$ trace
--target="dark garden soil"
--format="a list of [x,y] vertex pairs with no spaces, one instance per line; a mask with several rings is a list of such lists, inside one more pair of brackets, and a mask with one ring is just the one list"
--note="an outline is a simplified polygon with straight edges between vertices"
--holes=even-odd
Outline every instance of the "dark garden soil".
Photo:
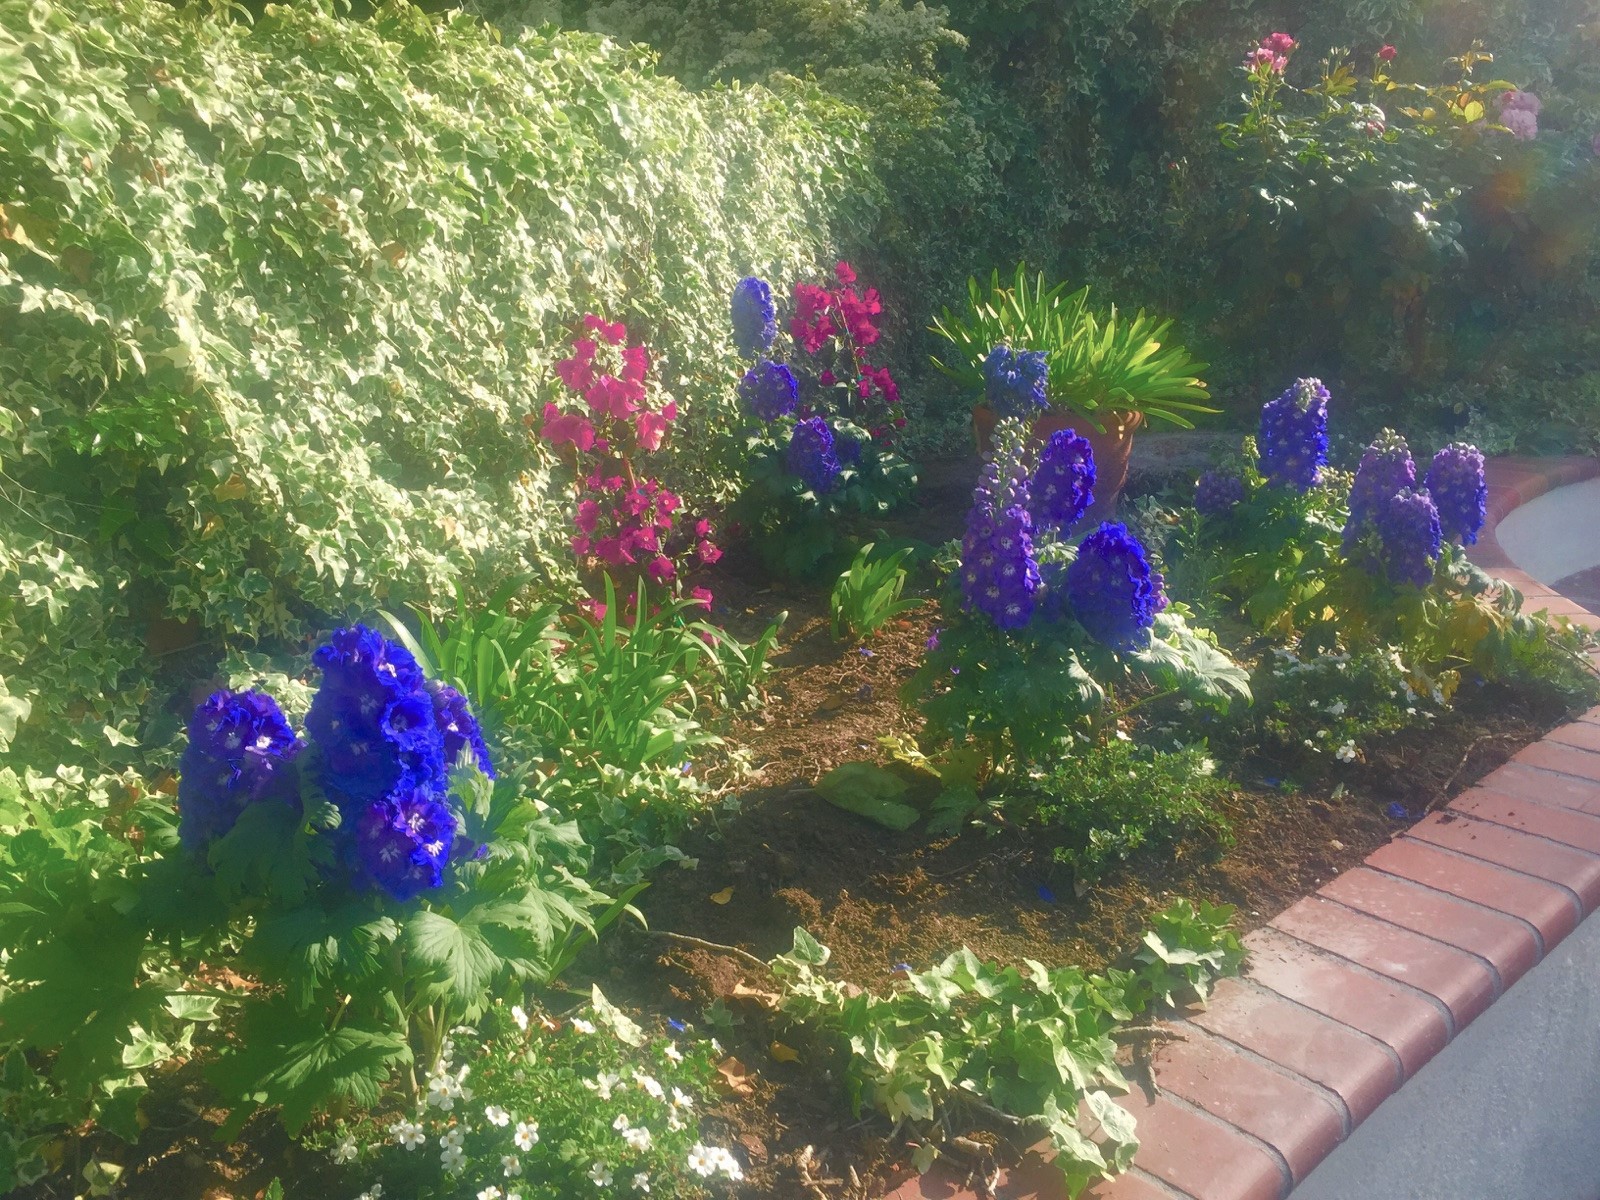
[[[688,1020],[720,1039],[728,1054],[724,1100],[707,1113],[707,1139],[740,1146],[749,1165],[743,1196],[821,1200],[875,1200],[909,1175],[909,1145],[890,1143],[888,1122],[851,1116],[825,1050],[775,1022],[760,994],[772,987],[761,968],[733,954],[683,939],[741,948],[763,961],[789,948],[793,927],[803,925],[833,950],[829,972],[862,988],[887,989],[902,962],[923,969],[964,944],[986,958],[1100,968],[1136,946],[1151,914],[1179,896],[1235,905],[1242,931],[1263,924],[1538,737],[1564,716],[1500,688],[1477,689],[1443,720],[1366,744],[1363,763],[1281,763],[1264,757],[1222,763],[1237,787],[1219,805],[1235,833],[1233,846],[1185,845],[1140,857],[1081,894],[1037,837],[1002,826],[931,839],[917,828],[898,834],[833,807],[811,788],[820,775],[848,759],[880,759],[879,737],[915,738],[918,722],[896,698],[938,620],[932,601],[879,633],[865,648],[833,642],[819,589],[757,583],[731,553],[714,583],[722,622],[750,637],[781,610],[790,613],[760,710],[738,716],[724,732],[735,754],[703,768],[737,805],[718,805],[681,846],[698,867],[666,870],[637,901],[649,924],[616,929],[566,981],[576,1005],[592,980],[643,1018]],[[340,1196],[351,1190],[323,1157],[297,1150],[271,1117],[258,1118],[231,1147],[209,1140],[221,1119],[188,1069],[180,1069],[154,1088],[146,1138],[113,1157],[130,1166],[119,1194],[139,1200],[213,1200],[254,1197],[278,1174],[290,1198]],[[886,532],[935,544],[959,532],[972,479],[970,461],[931,470],[911,518]],[[62,1173],[23,1194],[41,1200],[74,1195],[68,1161]],[[992,1145],[1006,1159],[1005,1138],[967,1130]],[[1396,802],[1410,814],[1398,821],[1385,813]]]

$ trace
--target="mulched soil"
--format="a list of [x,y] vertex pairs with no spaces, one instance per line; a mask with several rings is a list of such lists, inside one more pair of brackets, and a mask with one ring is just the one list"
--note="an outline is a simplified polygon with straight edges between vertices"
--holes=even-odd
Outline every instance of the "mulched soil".
[[[1238,785],[1220,804],[1237,838],[1228,850],[1193,846],[1142,856],[1080,895],[1047,849],[1016,829],[974,830],[931,840],[917,829],[897,834],[828,805],[810,785],[845,760],[878,758],[881,735],[914,739],[918,723],[896,698],[938,620],[932,601],[879,633],[864,652],[830,638],[825,597],[813,589],[764,584],[731,553],[714,583],[723,621],[740,636],[752,636],[781,610],[790,613],[761,709],[738,716],[724,733],[741,755],[705,769],[739,801],[735,811],[718,807],[681,845],[699,867],[665,871],[638,900],[649,925],[613,931],[567,981],[577,997],[592,980],[644,1017],[689,1019],[724,1042],[737,1085],[707,1114],[709,1138],[740,1145],[750,1166],[744,1197],[874,1200],[909,1175],[907,1144],[889,1142],[886,1121],[851,1118],[825,1051],[775,1023],[757,994],[770,986],[761,970],[728,953],[699,948],[668,933],[741,948],[764,960],[789,948],[793,927],[803,925],[832,949],[831,974],[865,988],[887,988],[901,962],[925,968],[964,944],[985,958],[1102,967],[1135,946],[1152,913],[1179,896],[1235,905],[1242,930],[1255,928],[1389,840],[1406,825],[1384,814],[1395,800],[1415,814],[1441,803],[1557,723],[1564,715],[1497,688],[1481,688],[1443,721],[1365,746],[1366,762],[1328,765],[1317,774],[1267,760],[1223,764]],[[147,1137],[116,1157],[131,1166],[121,1194],[139,1200],[209,1200],[255,1196],[279,1174],[291,1197],[331,1195],[325,1159],[296,1150],[271,1118],[258,1119],[232,1147],[218,1147],[208,1136],[221,1118],[187,1068],[157,1083]],[[959,532],[974,469],[969,461],[934,466],[910,517],[884,532],[936,543]],[[33,1200],[73,1195],[70,1179],[60,1175],[20,1194]],[[796,1063],[774,1060],[771,1043],[783,1039],[800,1050]],[[732,1022],[709,1026],[705,1013],[717,1001]],[[1299,787],[1290,793],[1265,781],[1292,775]]]

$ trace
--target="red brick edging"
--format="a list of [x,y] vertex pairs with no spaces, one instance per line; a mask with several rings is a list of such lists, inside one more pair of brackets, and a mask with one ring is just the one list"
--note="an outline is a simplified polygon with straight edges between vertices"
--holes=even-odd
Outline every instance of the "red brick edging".
[[[1094,1200],[1281,1200],[1362,1121],[1600,905],[1600,707],[1526,748],[1452,801],[1244,939],[1250,953],[1241,979],[1222,981],[1206,1009],[1170,1027],[1177,1038],[1160,1046],[1152,1062],[1159,1094],[1151,1098],[1138,1087],[1118,1102],[1137,1118],[1141,1147],[1130,1171],[1085,1193]],[[1600,619],[1514,567],[1493,535],[1509,511],[1552,488],[1600,474],[1593,459],[1501,459],[1489,463],[1490,522],[1472,559],[1523,592],[1527,607],[1600,628]],[[1037,1151],[1000,1179],[999,1200],[1059,1200],[1060,1178]],[[897,1189],[887,1200],[965,1200],[973,1196],[953,1172],[937,1168]]]

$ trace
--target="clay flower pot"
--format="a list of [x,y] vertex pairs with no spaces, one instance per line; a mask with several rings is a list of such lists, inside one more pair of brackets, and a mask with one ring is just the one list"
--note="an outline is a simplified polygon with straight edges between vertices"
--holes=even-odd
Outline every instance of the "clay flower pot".
[[[1040,446],[1056,431],[1071,428],[1090,442],[1094,453],[1096,472],[1095,501],[1081,524],[1088,525],[1109,519],[1114,512],[1127,478],[1134,434],[1143,422],[1143,414],[1136,412],[1111,412],[1104,415],[1105,432],[1099,432],[1079,414],[1062,411],[1046,413],[1035,419],[1031,428],[1031,441]],[[999,418],[992,408],[980,404],[973,408],[974,433],[980,457],[987,459],[993,450],[993,434]]]

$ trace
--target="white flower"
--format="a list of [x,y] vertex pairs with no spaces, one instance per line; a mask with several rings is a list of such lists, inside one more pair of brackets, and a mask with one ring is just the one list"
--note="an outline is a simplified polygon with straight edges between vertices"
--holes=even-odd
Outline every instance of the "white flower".
[[494,1185],[490,1185],[479,1191],[476,1195],[476,1200],[502,1200],[503,1194],[500,1188]]
[[583,1080],[583,1085],[597,1092],[601,1099],[608,1101],[611,1097],[612,1091],[621,1081],[621,1075],[607,1072],[603,1072],[594,1080]]
[[580,1033],[588,1035],[595,1033],[595,1028],[594,1024],[586,1020],[579,1018],[572,1018],[570,1022],[573,1029]]
[[1336,717],[1342,716],[1347,710],[1347,703],[1341,700],[1339,701],[1331,702],[1325,705],[1325,711],[1330,715]]
[[632,1185],[637,1191],[647,1194],[650,1192],[650,1178],[648,1173],[642,1172],[636,1174],[632,1179]]
[[451,1128],[439,1138],[440,1147],[451,1148],[459,1148],[463,1145],[465,1131],[464,1127],[458,1125]]
[[358,1150],[356,1142],[353,1136],[347,1135],[337,1143],[332,1155],[337,1163],[346,1163],[354,1161],[358,1156]]
[[485,1117],[491,1124],[497,1127],[505,1127],[511,1122],[511,1115],[507,1110],[497,1105],[490,1105],[485,1108]]
[[670,1042],[665,1045],[664,1056],[671,1062],[680,1064],[683,1060],[683,1056],[674,1043]]
[[600,1187],[609,1187],[613,1180],[612,1172],[604,1162],[594,1162],[588,1173],[589,1177],[593,1183]]
[[717,1166],[716,1160],[711,1150],[703,1144],[697,1143],[689,1152],[687,1160],[688,1167],[697,1174],[703,1177],[709,1177],[716,1172]]
[[520,1005],[514,1005],[511,1009],[511,1015],[520,1030],[525,1032],[529,1026],[529,1019],[525,1010]]
[[426,1142],[426,1136],[422,1124],[401,1120],[388,1127],[388,1131],[395,1143],[402,1146],[409,1151],[414,1150]]
[[622,1131],[623,1140],[633,1149],[641,1152],[649,1150],[653,1143],[652,1135],[647,1128],[640,1127],[627,1129]]
[[465,1170],[465,1158],[464,1151],[458,1146],[448,1146],[441,1152],[440,1159],[443,1169],[452,1174],[458,1174]]
[[381,1183],[374,1183],[368,1191],[361,1193],[356,1200],[380,1200],[383,1194],[383,1188]]
[[631,1123],[628,1117],[624,1114],[619,1114],[612,1123],[612,1128],[619,1132],[625,1132],[630,1128]]
[[538,1123],[518,1122],[514,1136],[514,1141],[518,1149],[527,1152],[539,1141],[539,1130]]
[[653,1098],[659,1100],[664,1099],[664,1090],[661,1084],[653,1077],[642,1074],[635,1074],[635,1081],[641,1089]]
[[711,1148],[710,1152],[712,1156],[716,1167],[721,1170],[731,1180],[737,1181],[743,1178],[742,1167],[726,1148]]
[[1355,760],[1357,756],[1357,751],[1354,741],[1350,740],[1336,750],[1335,757],[1342,762],[1351,762]]
[[673,1106],[679,1106],[687,1108],[692,1108],[694,1103],[692,1097],[685,1093],[679,1088],[675,1086],[672,1089],[672,1097],[671,1102]]
[[686,1124],[675,1108],[669,1112],[668,1117],[667,1127],[669,1131],[674,1132],[680,1131],[686,1128]]
[[508,1154],[500,1156],[504,1175],[508,1178],[520,1176],[522,1172],[522,1168],[519,1157]]

